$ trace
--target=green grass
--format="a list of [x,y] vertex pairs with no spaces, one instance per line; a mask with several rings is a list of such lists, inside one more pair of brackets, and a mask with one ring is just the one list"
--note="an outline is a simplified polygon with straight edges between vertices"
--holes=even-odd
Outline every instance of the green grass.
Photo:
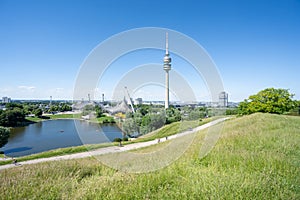
[[39,118],[37,117],[26,117],[26,120],[33,122],[38,122],[46,120],[46,119]]
[[[76,114],[62,114],[48,115],[44,117],[46,118],[33,117],[26,117],[26,119],[32,122],[38,122],[48,120],[63,119],[81,119],[82,114],[80,113]],[[109,116],[103,116],[105,117],[96,118],[89,120],[90,122],[101,123],[114,123],[114,121],[113,117]],[[47,118],[48,116],[50,118],[48,119]]]
[[77,119],[81,118],[81,114],[80,113],[78,114],[62,114],[48,115],[50,118],[51,119]]
[[89,121],[91,122],[103,124],[104,123],[115,123],[115,121],[113,117],[111,116],[103,116],[98,118],[94,118],[90,120]]
[[[181,124],[179,122],[177,123],[173,123],[163,127],[157,131],[154,132],[148,135],[146,135],[142,138],[138,138],[137,140],[131,141],[122,142],[124,145],[133,143],[142,142],[153,140],[157,138],[160,138],[172,135],[187,129],[190,127],[193,127],[207,123],[211,121],[216,118],[208,118],[206,119],[201,121],[195,120],[197,121],[188,121]],[[116,146],[120,143],[107,143],[103,144],[88,145],[69,147],[65,148],[61,148],[44,152],[30,155],[28,156],[18,157],[18,162],[42,158],[46,158],[55,156],[59,156],[69,154],[84,152],[88,150],[93,150],[99,148],[107,147],[112,146]],[[4,161],[0,161],[0,165],[10,164],[12,162],[9,160],[2,160]]]
[[52,120],[59,119],[79,119],[81,118],[81,114],[80,113],[78,114],[63,114],[47,115],[43,117],[45,118],[33,117],[26,117],[26,120],[33,122],[39,122],[52,119]]
[[[0,183],[1,198],[6,199],[300,199],[300,118],[296,117],[265,114],[255,114],[233,119],[226,122],[219,140],[214,149],[204,158],[199,158],[198,154],[206,131],[200,131],[196,136],[195,140],[182,157],[167,167],[151,173],[134,174],[126,173],[112,169],[102,164],[97,160],[92,158],[64,161],[50,162],[31,165],[0,171]],[[164,143],[152,146],[147,150],[154,150]],[[147,147],[140,151],[145,153]]]
[[202,119],[201,121],[197,120],[191,121],[185,121],[175,122],[171,124],[165,126],[151,133],[145,135],[140,138],[136,141],[149,141],[157,138],[161,138],[172,135],[176,134],[189,129],[190,128],[194,128],[201,125],[205,124],[221,117],[213,117],[211,118]]
[[[17,158],[18,162],[32,160],[42,158],[47,158],[55,156],[62,156],[64,155],[78,153],[87,151],[111,146],[115,145],[117,144],[111,143],[102,143],[100,144],[94,144],[78,146],[63,148],[61,148],[44,152],[30,155]],[[2,160],[4,161],[0,161],[0,165],[10,164],[13,162],[10,160]],[[2,154],[0,154],[0,155],[4,155]]]

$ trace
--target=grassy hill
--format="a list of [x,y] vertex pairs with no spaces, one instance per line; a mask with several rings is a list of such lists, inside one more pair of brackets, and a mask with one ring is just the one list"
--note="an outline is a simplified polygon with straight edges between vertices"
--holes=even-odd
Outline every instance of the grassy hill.
[[[7,199],[129,199],[300,199],[300,117],[284,116],[257,113],[252,115],[236,118],[226,122],[221,135],[214,149],[204,158],[199,158],[199,150],[203,141],[205,131],[200,131],[191,145],[184,155],[167,167],[151,173],[133,174],[121,172],[100,164],[93,158],[43,163],[0,171],[0,199]],[[150,149],[159,148],[164,143],[149,147]],[[147,149],[141,149],[136,151],[147,151]]]

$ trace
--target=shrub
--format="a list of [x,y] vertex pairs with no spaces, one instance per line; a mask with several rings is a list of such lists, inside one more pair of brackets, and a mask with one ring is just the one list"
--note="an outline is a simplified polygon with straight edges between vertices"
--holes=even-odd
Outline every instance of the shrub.
[[117,142],[121,142],[123,140],[120,138],[116,138],[112,141]]

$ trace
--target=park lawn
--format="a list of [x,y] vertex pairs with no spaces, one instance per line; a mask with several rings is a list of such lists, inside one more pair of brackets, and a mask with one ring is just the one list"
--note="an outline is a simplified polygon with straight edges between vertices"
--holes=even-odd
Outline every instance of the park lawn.
[[89,121],[95,123],[101,123],[99,124],[108,123],[115,123],[115,121],[113,117],[111,116],[102,116],[102,117],[90,119]]
[[51,118],[49,119],[80,119],[81,117],[81,113],[77,113],[79,114],[61,114],[47,115],[47,116]]
[[[26,117],[27,120],[34,122],[38,122],[46,120],[64,119],[81,119],[82,114],[80,113],[76,114],[59,114],[49,115],[45,115],[44,118],[34,117]],[[115,122],[113,118],[114,117],[108,116],[102,116],[104,117],[96,118],[89,120],[90,122],[99,123],[113,123]]]
[[39,122],[47,120],[64,119],[79,119],[81,118],[81,114],[80,113],[78,114],[58,114],[50,115],[46,115],[40,118],[41,117],[26,117],[26,120],[33,122]]
[[[300,145],[300,117],[283,116],[259,113],[226,121],[221,133],[221,136],[213,150],[204,158],[199,158],[199,152],[204,138],[205,130],[199,132],[183,156],[165,168],[152,172],[139,174],[122,172],[122,170],[116,170],[102,164],[94,158],[89,158],[74,160],[49,162],[9,169],[0,172],[0,186],[1,196],[5,199],[300,199]],[[153,151],[164,143],[149,147]],[[140,150],[145,153],[145,148]]]
[[26,117],[25,119],[29,121],[37,123],[35,122],[38,122],[46,120],[41,118],[35,117]]

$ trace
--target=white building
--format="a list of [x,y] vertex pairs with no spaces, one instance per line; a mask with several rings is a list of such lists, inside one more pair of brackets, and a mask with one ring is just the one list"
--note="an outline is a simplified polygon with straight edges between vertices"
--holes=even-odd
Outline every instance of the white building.
[[136,100],[135,98],[134,104],[137,105],[141,105],[143,102],[142,98],[137,98]]
[[228,94],[224,91],[220,93],[219,96],[219,106],[222,107],[227,107],[228,105]]
[[2,103],[10,103],[11,102],[11,98],[6,97],[2,97]]

